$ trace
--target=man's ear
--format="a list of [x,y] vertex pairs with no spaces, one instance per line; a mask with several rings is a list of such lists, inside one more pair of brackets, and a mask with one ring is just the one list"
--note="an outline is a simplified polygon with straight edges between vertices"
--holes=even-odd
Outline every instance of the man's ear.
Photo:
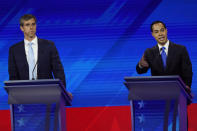
[[20,26],[21,31],[24,32],[23,26]]
[[151,32],[151,34],[154,38],[153,32]]

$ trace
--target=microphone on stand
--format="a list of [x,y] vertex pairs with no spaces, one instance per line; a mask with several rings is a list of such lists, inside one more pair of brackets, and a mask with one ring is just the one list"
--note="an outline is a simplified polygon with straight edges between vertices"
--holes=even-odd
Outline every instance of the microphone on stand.
[[32,74],[32,80],[35,80],[34,72],[36,67],[38,63],[38,61],[37,61],[33,69]]

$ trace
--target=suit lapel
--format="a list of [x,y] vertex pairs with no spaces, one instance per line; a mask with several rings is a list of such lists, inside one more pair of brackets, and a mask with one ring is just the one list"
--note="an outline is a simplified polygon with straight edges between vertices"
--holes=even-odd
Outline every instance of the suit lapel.
[[17,53],[19,57],[21,62],[24,62],[22,68],[23,72],[27,72],[26,76],[27,75],[29,78],[29,68],[26,55],[25,51],[24,42],[23,40],[19,45],[20,45],[18,49],[18,52]]
[[44,48],[42,46],[42,40],[38,38],[38,54],[37,67],[37,76],[39,79],[40,73],[40,69],[42,62],[43,59],[41,58],[42,56],[40,55],[44,52]]
[[156,59],[155,57],[156,61],[156,62],[158,70],[163,71],[164,70],[163,67],[162,59],[160,53],[158,45],[154,46],[154,52]]
[[171,64],[173,55],[173,45],[170,41],[169,43],[168,52],[168,53],[166,64],[167,62],[166,72],[168,70]]

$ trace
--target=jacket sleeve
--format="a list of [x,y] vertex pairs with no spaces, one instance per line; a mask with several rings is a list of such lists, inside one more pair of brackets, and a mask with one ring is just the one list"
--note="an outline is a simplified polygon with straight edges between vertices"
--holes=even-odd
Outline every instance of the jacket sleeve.
[[193,72],[192,71],[192,64],[188,53],[186,48],[184,47],[182,51],[181,62],[181,76],[183,80],[187,86],[191,87],[192,81]]
[[51,56],[51,62],[52,70],[54,77],[60,79],[63,83],[66,88],[66,86],[65,75],[63,66],[60,59],[56,46],[55,47],[54,43],[52,43]]

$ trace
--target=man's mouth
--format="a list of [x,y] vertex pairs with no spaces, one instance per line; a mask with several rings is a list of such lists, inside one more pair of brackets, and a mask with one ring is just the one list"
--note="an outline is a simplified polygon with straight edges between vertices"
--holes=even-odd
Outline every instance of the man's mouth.
[[165,37],[159,37],[158,39],[161,41],[165,40]]

